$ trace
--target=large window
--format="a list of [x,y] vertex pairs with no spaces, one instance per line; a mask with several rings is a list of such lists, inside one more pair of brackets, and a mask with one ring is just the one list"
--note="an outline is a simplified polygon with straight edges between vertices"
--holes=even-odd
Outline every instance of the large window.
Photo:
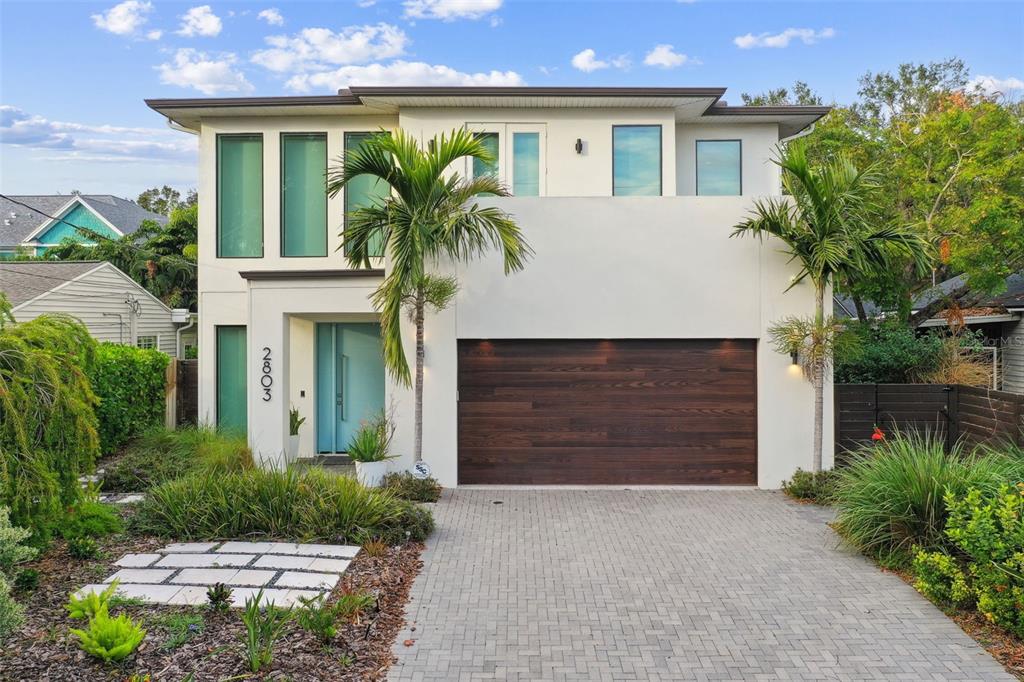
[[493,159],[490,163],[474,158],[470,160],[467,170],[468,177],[495,176],[513,196],[543,196],[545,192],[545,128],[544,124],[518,123],[467,123],[467,127],[491,154]]
[[247,424],[247,413],[246,326],[216,326],[216,398],[217,424],[219,428],[245,433]]
[[500,135],[496,132],[483,132],[475,134],[475,136],[492,156],[492,161],[485,161],[479,158],[474,157],[472,160],[472,177],[475,178],[487,176],[498,176],[501,162],[500,143]]
[[217,257],[263,257],[263,162],[262,135],[258,134],[218,135],[217,140]]
[[281,205],[282,255],[288,257],[327,256],[327,201],[326,192],[327,136],[322,134],[281,134]]
[[[386,182],[369,175],[361,175],[353,179],[345,186],[344,199],[345,222],[347,225],[349,213],[359,208],[382,202],[388,196],[390,189]],[[344,149],[346,154],[357,149],[367,140],[377,133],[363,132],[349,132],[344,134]],[[370,256],[378,257],[383,256],[383,243],[379,238],[371,242]]]
[[513,196],[540,196],[540,132],[523,132],[513,131],[512,136],[512,174],[511,187]]
[[742,195],[741,166],[741,140],[697,140],[696,145],[696,194],[708,196]]
[[660,196],[662,192],[662,130],[660,125],[613,125],[613,196]]

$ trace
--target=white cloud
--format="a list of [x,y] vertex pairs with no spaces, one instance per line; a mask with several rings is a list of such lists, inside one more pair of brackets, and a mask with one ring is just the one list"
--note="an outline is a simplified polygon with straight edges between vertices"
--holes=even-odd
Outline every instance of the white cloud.
[[128,36],[134,36],[149,20],[147,15],[153,11],[153,6],[151,2],[143,2],[139,0],[126,0],[101,13],[91,16],[95,26],[103,30],[117,35]]
[[284,19],[278,9],[274,8],[269,8],[259,12],[257,17],[266,21],[268,25],[279,26],[284,25]]
[[997,94],[1006,94],[1011,91],[1015,91],[1024,90],[1024,80],[1015,77],[999,78],[995,76],[983,75],[978,75],[971,79],[967,84],[967,90],[979,90],[989,96]]
[[461,72],[444,65],[433,65],[421,62],[410,62],[399,60],[387,64],[348,65],[332,71],[298,74],[287,81],[286,86],[295,91],[306,92],[312,89],[334,90],[352,85],[388,85],[483,86],[515,86],[524,84],[522,77],[514,71],[497,71],[470,73]]
[[165,128],[144,128],[107,125],[93,125],[49,120],[42,116],[28,113],[14,106],[0,105],[0,144],[47,151],[54,154],[48,158],[55,160],[86,159],[95,161],[118,160],[162,160],[192,158],[196,149],[196,139],[191,136],[185,136]]
[[672,44],[659,44],[646,54],[644,61],[644,65],[666,68],[673,68],[681,66],[685,64],[700,64],[700,61],[690,57],[685,54],[675,52]]
[[227,53],[215,58],[191,48],[177,49],[171,62],[161,64],[157,68],[162,83],[181,87],[194,88],[207,95],[214,95],[222,93],[244,93],[253,90],[253,86],[248,82],[243,73],[234,69],[237,59],[233,53]]
[[604,59],[598,59],[594,50],[590,48],[587,48],[574,55],[571,60],[572,66],[578,70],[588,73],[606,68],[613,67],[620,69],[628,69],[632,63],[631,59],[628,54],[625,54],[610,58]]
[[187,37],[201,36],[210,37],[218,36],[222,29],[222,20],[213,13],[210,5],[204,5],[191,8],[182,16],[182,24],[177,34]]
[[359,0],[357,3],[358,6],[362,8],[367,8],[375,5],[377,0]]
[[403,5],[405,9],[404,17],[415,19],[439,19],[445,21],[453,21],[459,19],[469,19],[476,20],[499,9],[503,5],[503,0],[404,0]]
[[742,36],[738,36],[733,39],[734,44],[741,49],[762,48],[786,48],[795,38],[807,45],[813,45],[821,40],[834,37],[836,33],[833,28],[827,27],[818,31],[808,28],[788,28],[777,34],[763,33],[756,35],[749,33]]
[[155,41],[160,39],[163,34],[163,30],[151,30],[145,34],[146,39]]
[[321,70],[341,65],[347,65],[392,58],[403,55],[409,39],[402,30],[390,24],[380,23],[375,25],[349,26],[337,32],[324,28],[307,28],[291,36],[280,35],[267,37],[266,41],[272,48],[255,52],[252,56],[251,61],[275,72],[303,72]]

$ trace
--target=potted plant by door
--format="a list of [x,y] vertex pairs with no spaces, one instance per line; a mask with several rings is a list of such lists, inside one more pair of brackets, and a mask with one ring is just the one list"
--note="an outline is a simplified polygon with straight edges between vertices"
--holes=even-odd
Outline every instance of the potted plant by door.
[[363,423],[348,445],[346,453],[355,464],[357,477],[360,483],[368,487],[379,487],[387,471],[387,460],[392,458],[388,453],[395,428],[387,416],[382,412]]
[[299,412],[296,407],[291,407],[289,411],[289,435],[287,451],[288,464],[293,463],[297,458],[300,440],[299,429],[306,419],[300,416]]

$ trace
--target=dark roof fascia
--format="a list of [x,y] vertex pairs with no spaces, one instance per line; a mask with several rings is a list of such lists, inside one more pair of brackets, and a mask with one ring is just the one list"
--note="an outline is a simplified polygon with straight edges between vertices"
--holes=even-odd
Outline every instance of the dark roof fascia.
[[361,104],[358,98],[350,94],[340,94],[339,95],[311,96],[242,97],[238,98],[190,98],[168,99],[148,99],[144,100],[147,106],[155,110],[163,108],[234,108],[258,106],[298,106],[321,105],[357,106]]
[[831,106],[779,105],[775,106],[712,106],[705,112],[703,116],[760,115],[776,116],[783,115],[811,115],[819,118],[827,114],[832,110]]
[[357,270],[347,269],[325,269],[323,270],[256,270],[240,271],[239,275],[244,279],[252,281],[267,280],[356,278],[365,277],[384,277],[384,269],[361,269]]
[[726,92],[726,88],[666,87],[507,87],[485,86],[476,87],[444,86],[423,86],[411,87],[389,86],[353,86],[347,91],[357,97],[386,96],[476,96],[503,97],[557,97],[564,96],[587,97],[712,97],[716,101]]

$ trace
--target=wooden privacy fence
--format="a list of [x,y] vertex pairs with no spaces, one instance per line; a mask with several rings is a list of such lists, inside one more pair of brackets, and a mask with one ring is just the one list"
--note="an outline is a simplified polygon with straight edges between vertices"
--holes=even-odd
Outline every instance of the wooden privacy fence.
[[193,359],[187,360],[172,358],[167,368],[165,385],[166,391],[165,426],[170,429],[180,426],[197,424],[198,414],[198,360]]
[[835,407],[835,436],[837,461],[841,461],[843,453],[869,441],[875,425],[887,432],[897,429],[905,431],[914,429],[933,433],[944,439],[948,449],[960,438],[969,446],[1008,440],[1024,447],[1024,395],[959,385],[907,384],[837,384],[834,391]]

